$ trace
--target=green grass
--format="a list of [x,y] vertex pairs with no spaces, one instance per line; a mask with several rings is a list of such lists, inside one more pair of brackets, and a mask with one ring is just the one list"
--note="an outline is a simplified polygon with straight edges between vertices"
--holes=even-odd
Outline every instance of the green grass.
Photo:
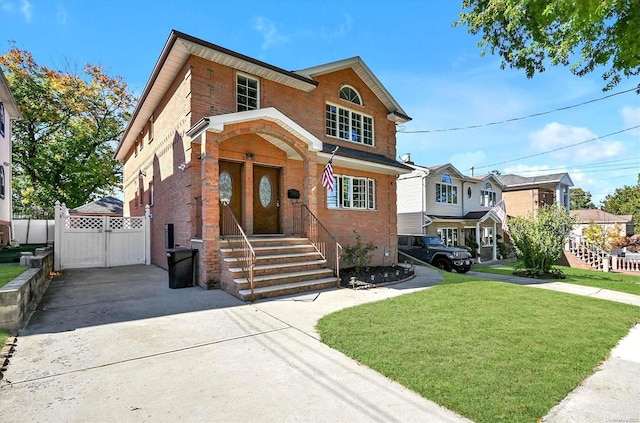
[[323,342],[425,397],[478,422],[536,422],[591,373],[640,317],[640,308],[623,304],[503,283],[478,280],[466,275],[445,273],[443,284],[427,290],[340,311],[319,320],[318,327]]
[[24,272],[28,268],[25,266],[0,266],[0,288],[2,287],[19,275]]
[[[640,295],[640,275],[632,275],[607,272],[607,273],[594,270],[580,269],[563,266],[553,266],[563,271],[566,277],[565,279],[554,279],[556,281],[613,290],[638,295]],[[471,270],[479,272],[506,275],[512,275],[517,262],[512,264],[505,264],[498,267],[484,266],[473,266]]]
[[5,331],[4,330],[0,330],[0,351],[4,347],[9,334]]

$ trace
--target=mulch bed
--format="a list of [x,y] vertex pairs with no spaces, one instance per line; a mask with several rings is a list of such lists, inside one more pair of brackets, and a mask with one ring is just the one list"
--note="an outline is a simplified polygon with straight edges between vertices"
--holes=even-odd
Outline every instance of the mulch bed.
[[413,266],[399,265],[394,266],[377,266],[367,267],[360,272],[356,272],[354,268],[340,269],[341,286],[356,289],[366,289],[388,284],[395,283],[411,278],[415,273],[415,269]]

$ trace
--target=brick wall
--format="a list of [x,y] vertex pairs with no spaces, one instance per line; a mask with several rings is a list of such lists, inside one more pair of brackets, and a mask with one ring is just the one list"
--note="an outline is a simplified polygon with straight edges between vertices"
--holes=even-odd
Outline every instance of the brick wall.
[[[396,224],[395,176],[337,167],[335,173],[376,179],[376,211],[332,210],[327,209],[324,188],[319,184],[312,190],[324,168],[303,140],[273,122],[261,121],[228,125],[222,134],[207,133],[205,145],[193,144],[183,133],[204,117],[235,112],[236,70],[193,56],[186,63],[154,112],[153,119],[140,134],[138,146],[130,151],[124,167],[125,215],[142,215],[153,185],[152,224],[152,263],[166,268],[164,233],[166,224],[173,223],[175,243],[199,249],[198,270],[200,285],[207,287],[216,286],[220,281],[219,244],[219,200],[217,180],[219,160],[230,160],[244,163],[246,197],[244,203],[242,225],[251,234],[252,205],[249,200],[252,194],[251,169],[254,164],[281,167],[281,227],[286,234],[293,230],[293,204],[286,197],[287,189],[296,189],[301,192],[303,200],[343,245],[352,245],[355,241],[354,229],[361,234],[364,242],[372,241],[379,247],[374,254],[374,264],[392,263],[397,241]],[[309,93],[259,78],[260,108],[274,107],[322,141],[395,158],[395,125],[387,119],[388,110],[350,68],[318,77],[319,86]],[[325,105],[328,101],[374,117],[375,147],[370,147],[325,136]],[[339,99],[339,90],[345,84],[355,88],[361,96],[364,106],[359,106]],[[194,226],[200,213],[195,207],[196,199],[202,203],[202,242],[192,242],[192,238],[200,231]],[[287,157],[285,151],[264,139],[274,139],[293,148],[299,157]],[[246,161],[247,152],[255,154],[255,160]],[[183,163],[185,170],[178,169]]]

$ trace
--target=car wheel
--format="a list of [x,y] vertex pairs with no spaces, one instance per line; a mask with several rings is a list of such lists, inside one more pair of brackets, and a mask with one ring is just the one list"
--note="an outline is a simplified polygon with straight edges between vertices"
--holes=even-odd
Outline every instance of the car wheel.
[[445,259],[439,259],[435,262],[435,266],[440,269],[451,273],[452,267],[449,261]]
[[461,267],[456,269],[457,272],[460,273],[465,273],[469,271],[470,270],[470,266],[464,266],[466,267]]

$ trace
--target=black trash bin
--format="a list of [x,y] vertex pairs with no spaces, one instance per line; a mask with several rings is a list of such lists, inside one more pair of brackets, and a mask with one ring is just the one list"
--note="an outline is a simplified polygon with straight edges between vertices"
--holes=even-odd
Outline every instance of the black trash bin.
[[194,268],[194,259],[198,251],[197,249],[191,249],[182,247],[180,248],[167,249],[169,284],[169,288],[175,289],[193,286]]

